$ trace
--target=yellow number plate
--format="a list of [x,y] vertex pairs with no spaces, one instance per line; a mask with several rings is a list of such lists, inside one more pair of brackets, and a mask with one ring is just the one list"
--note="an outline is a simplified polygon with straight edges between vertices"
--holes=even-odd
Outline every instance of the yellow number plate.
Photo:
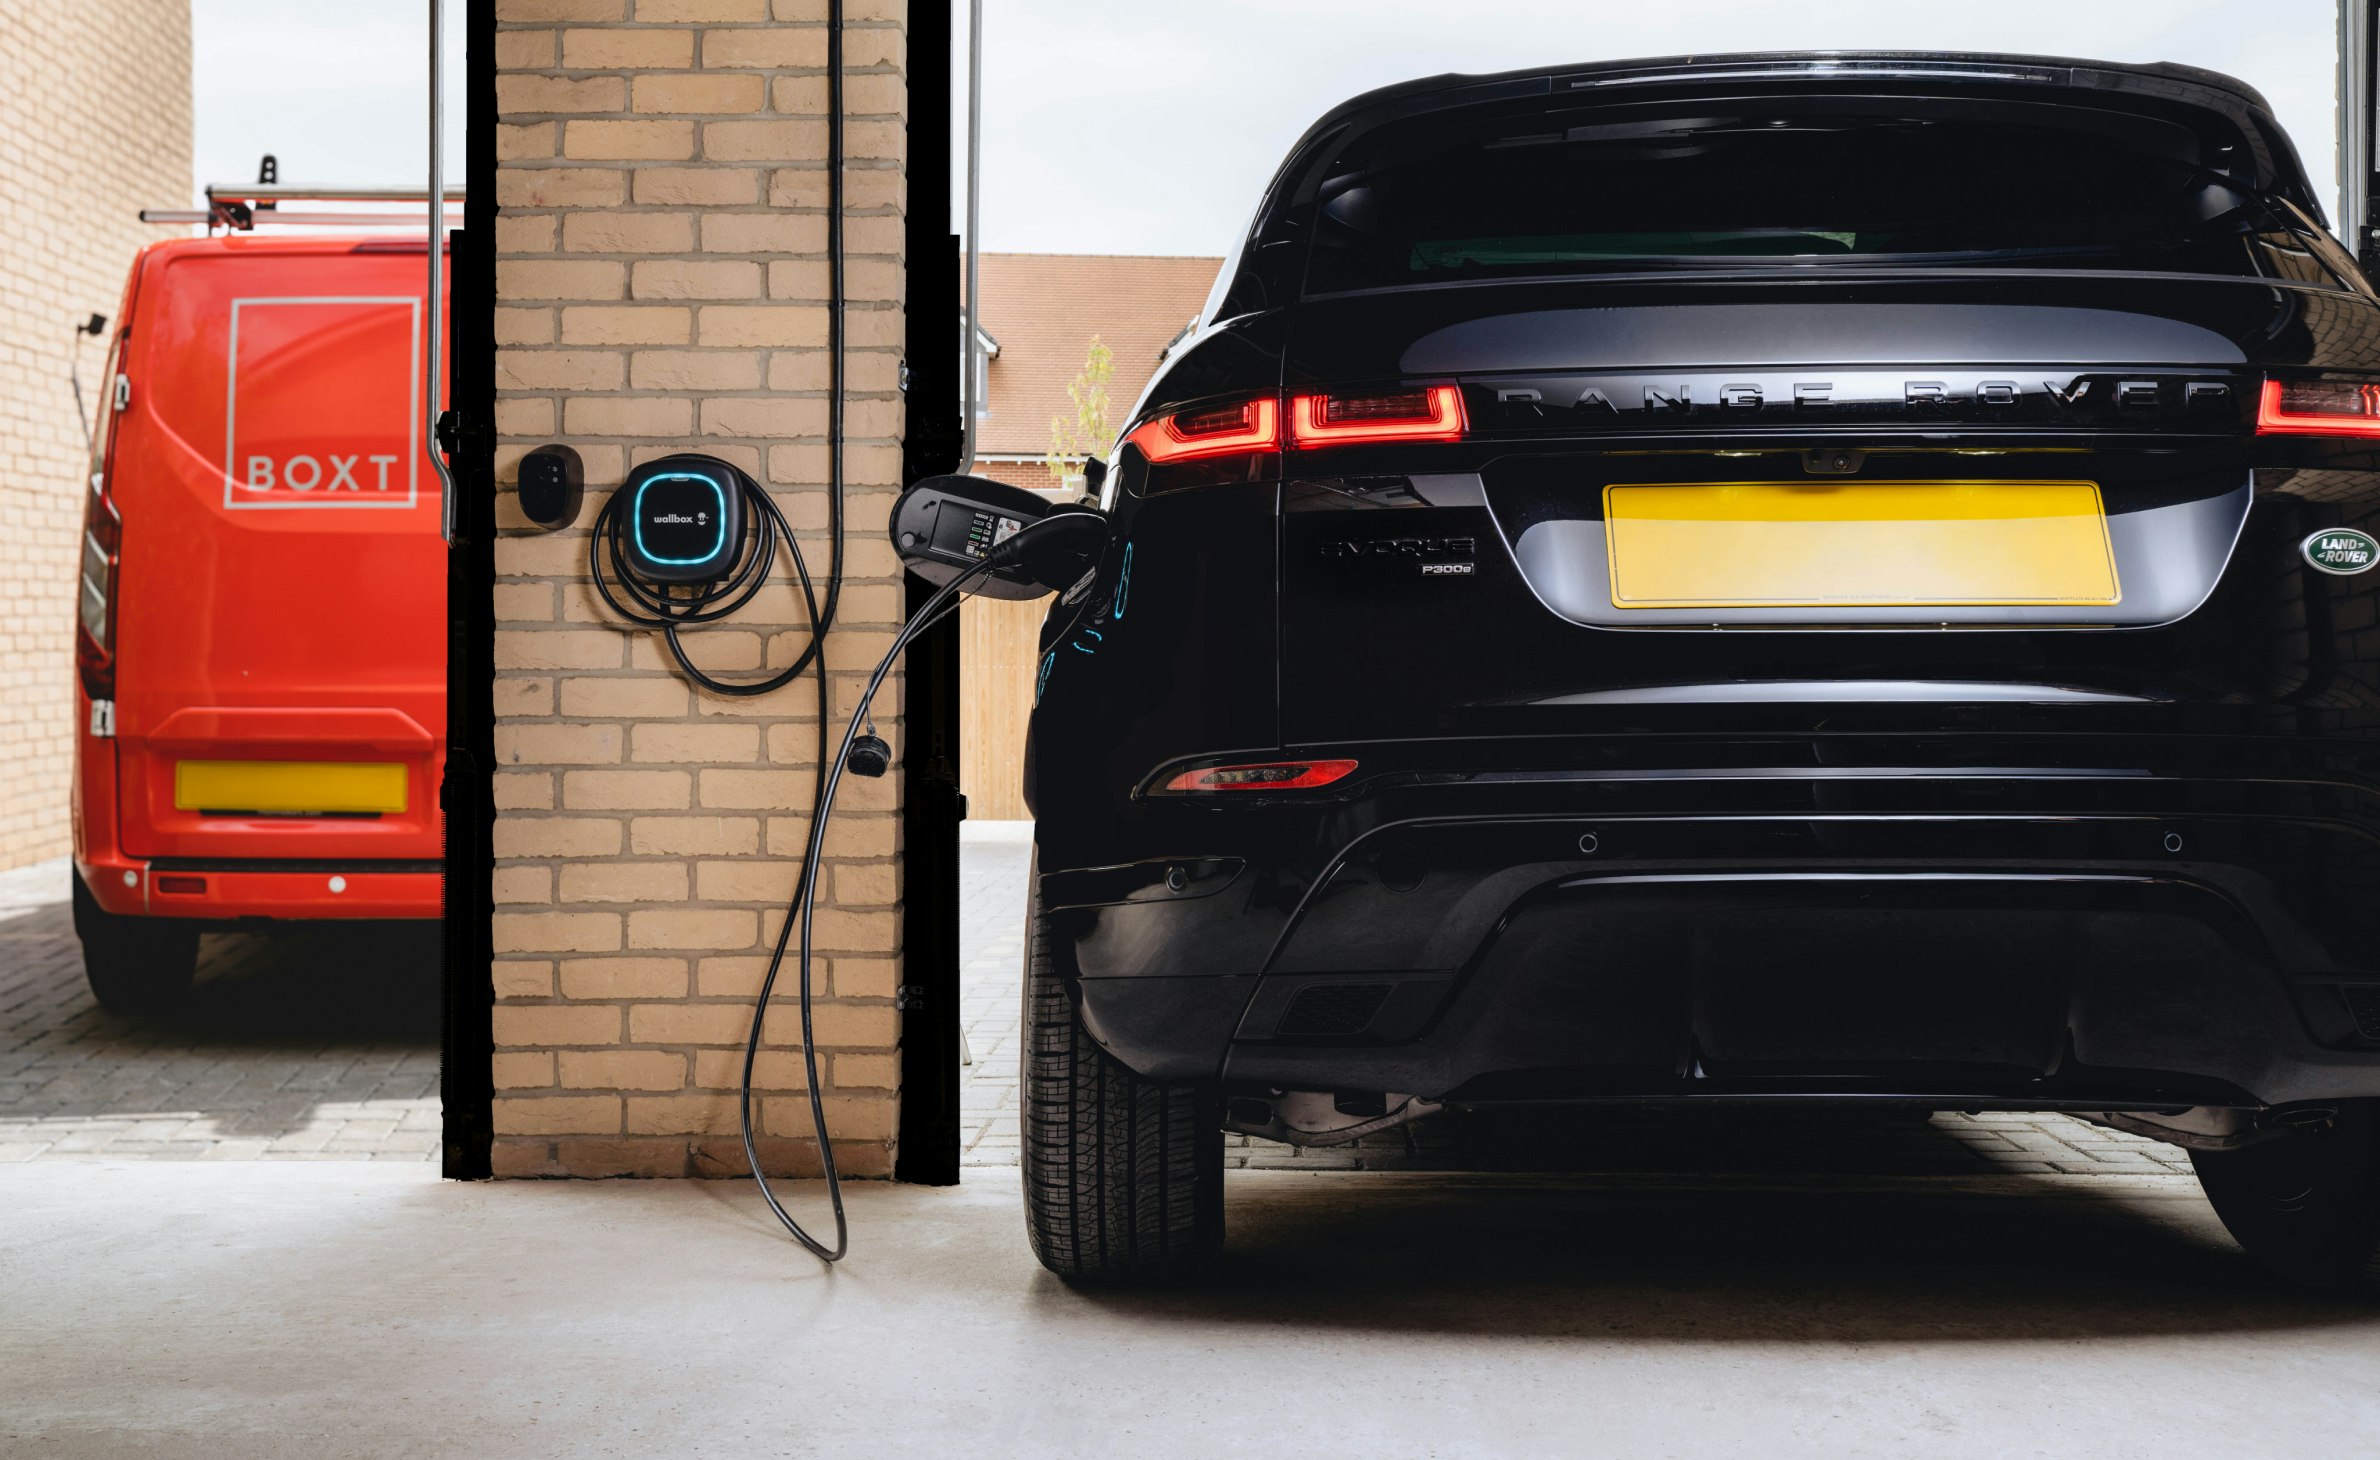
[[2098,486],[2084,481],[1867,482],[1610,485],[1603,493],[1613,604],[1620,609],[1844,607],[2103,606],[2119,602],[2121,591]]
[[407,809],[408,784],[406,767],[402,764],[238,761],[180,761],[175,769],[175,806],[183,810],[322,813],[343,812],[401,813]]

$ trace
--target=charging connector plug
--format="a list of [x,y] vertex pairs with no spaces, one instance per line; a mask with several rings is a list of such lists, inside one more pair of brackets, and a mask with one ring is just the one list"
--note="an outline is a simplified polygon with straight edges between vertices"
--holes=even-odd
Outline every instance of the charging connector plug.
[[880,778],[888,772],[892,757],[891,747],[886,741],[871,731],[855,738],[846,755],[846,768],[855,775],[870,778]]

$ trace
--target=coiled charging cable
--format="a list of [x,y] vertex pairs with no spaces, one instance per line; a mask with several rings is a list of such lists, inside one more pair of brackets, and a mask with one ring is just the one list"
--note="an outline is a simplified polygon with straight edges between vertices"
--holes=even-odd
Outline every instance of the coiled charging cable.
[[[843,572],[842,478],[838,451],[830,485],[830,562],[824,601],[817,595],[797,538],[770,493],[739,469],[734,469],[748,524],[747,545],[729,576],[706,583],[656,584],[637,578],[628,564],[626,544],[630,492],[614,492],[599,513],[589,540],[588,570],[595,589],[612,611],[633,623],[660,631],[681,672],[704,689],[723,696],[749,697],[769,694],[793,682],[818,660],[837,609]],[[765,584],[780,550],[789,558],[798,581],[812,629],[810,640],[791,665],[762,679],[749,681],[722,680],[694,665],[681,640],[679,631],[724,620],[743,608]]]

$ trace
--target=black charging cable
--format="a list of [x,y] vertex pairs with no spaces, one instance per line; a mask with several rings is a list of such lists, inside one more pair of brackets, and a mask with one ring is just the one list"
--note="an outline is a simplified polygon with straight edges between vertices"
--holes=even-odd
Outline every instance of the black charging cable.
[[[811,870],[820,866],[834,801],[846,768],[870,777],[884,774],[890,759],[873,733],[872,702],[897,660],[918,637],[955,612],[963,589],[982,576],[1017,564],[1044,529],[1070,530],[1077,512],[1029,523],[937,591],[904,626],[862,690],[835,755],[820,762],[825,772],[811,821],[801,874],[762,981],[745,1050],[740,1121],[745,1153],[765,1203],[795,1238],[826,1262],[838,1261],[848,1249],[848,1224],[824,1114],[814,1055],[812,971],[814,910],[818,879]],[[834,1223],[835,1240],[830,1248],[810,1236],[783,1207],[762,1172],[753,1134],[750,1092],[766,1014],[796,922],[800,931],[797,958],[800,1025],[808,1079],[808,1097]]]
[[[862,774],[882,775],[886,763],[880,752],[864,758],[853,755],[863,724],[871,724],[872,700],[896,661],[914,640],[948,615],[966,584],[998,565],[989,559],[946,585],[905,625],[867,683],[834,757],[821,759],[822,776],[800,875],[759,990],[747,1043],[741,1085],[740,1126],[745,1153],[763,1200],[796,1240],[826,1262],[838,1261],[848,1250],[848,1226],[835,1159],[828,1135],[814,1053],[813,1012],[813,912],[819,878],[811,871],[820,865],[833,802],[846,766],[858,767]],[[833,1218],[834,1240],[830,1248],[810,1236],[783,1207],[764,1174],[754,1143],[751,1091],[765,1018],[796,922],[800,928],[797,961],[800,1022],[810,1109]]]
[[[753,1016],[741,1081],[741,1132],[749,1167],[770,1210],[795,1240],[827,1263],[838,1261],[849,1246],[838,1175],[823,1110],[812,1025],[808,911],[815,898],[822,826],[833,789],[828,756],[830,695],[823,650],[837,613],[845,563],[845,323],[844,36],[842,0],[829,0],[826,31],[827,121],[826,177],[829,277],[828,568],[823,599],[815,589],[797,537],[769,492],[739,468],[733,469],[745,512],[745,540],[734,567],[720,579],[692,584],[650,583],[631,571],[625,543],[631,492],[615,491],[599,513],[589,543],[589,577],[609,609],[632,623],[660,631],[682,674],[701,688],[722,696],[749,697],[770,694],[816,668],[817,760],[810,848],[799,870]],[[765,1014],[797,909],[804,921],[800,982],[803,1061],[817,1143],[834,1215],[835,1239],[830,1247],[805,1231],[777,1200],[760,1165],[752,1125],[752,1085]],[[722,680],[693,664],[680,633],[727,618],[746,605],[764,586],[781,550],[794,569],[810,625],[810,640],[789,666],[757,680]],[[911,636],[905,632],[892,651],[897,654]]]
[[[742,1083],[741,1130],[747,1158],[765,1203],[794,1237],[826,1262],[838,1261],[848,1249],[848,1224],[825,1118],[814,1056],[812,975],[814,906],[824,842],[835,798],[846,768],[867,776],[883,775],[890,759],[872,729],[872,702],[897,660],[916,639],[956,611],[962,591],[984,575],[1020,564],[1024,550],[1047,531],[1071,531],[1083,513],[1065,512],[1025,525],[941,588],[906,623],[872,673],[856,703],[835,755],[820,761],[824,773],[811,821],[801,874],[762,981],[747,1042]],[[830,1248],[810,1236],[782,1206],[762,1172],[753,1134],[750,1091],[766,1013],[797,921],[799,928],[797,963],[801,1035],[808,1076],[808,1096],[834,1223],[834,1242]]]

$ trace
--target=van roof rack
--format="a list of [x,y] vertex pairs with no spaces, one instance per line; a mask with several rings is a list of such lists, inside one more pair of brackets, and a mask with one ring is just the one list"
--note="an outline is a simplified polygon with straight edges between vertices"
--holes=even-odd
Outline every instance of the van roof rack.
[[[206,209],[142,209],[138,216],[144,223],[181,225],[190,224],[248,232],[261,222],[354,227],[386,226],[406,222],[409,214],[366,212],[279,211],[284,202],[402,204],[428,205],[428,189],[416,186],[305,186],[270,184],[211,184],[205,189]],[[443,190],[443,200],[451,204],[464,200],[465,188],[451,185]]]

